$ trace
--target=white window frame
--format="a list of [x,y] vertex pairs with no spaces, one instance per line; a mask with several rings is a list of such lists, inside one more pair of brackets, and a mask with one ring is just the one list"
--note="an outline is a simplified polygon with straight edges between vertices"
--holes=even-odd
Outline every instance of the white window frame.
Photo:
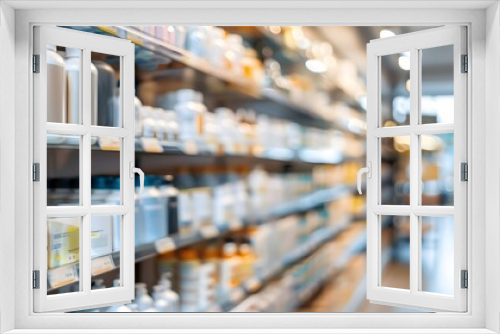
[[[489,200],[488,217],[499,220],[498,206],[500,182],[498,170],[488,169],[496,174],[485,183],[485,162],[500,163],[500,140],[496,128],[500,117],[494,113],[500,108],[497,89],[500,85],[499,51],[500,23],[497,3],[467,1],[454,4],[462,9],[450,9],[451,3],[446,1],[393,3],[383,2],[359,2],[339,1],[334,3],[289,1],[285,2],[247,2],[234,4],[235,8],[227,9],[230,4],[211,1],[196,4],[188,2],[148,3],[78,2],[23,2],[10,1],[1,4],[0,40],[2,44],[1,58],[11,62],[0,64],[0,112],[2,116],[0,139],[0,169],[0,203],[2,223],[0,227],[0,262],[1,330],[16,333],[77,333],[77,329],[87,329],[88,333],[122,332],[133,333],[179,333],[179,328],[190,329],[192,333],[209,331],[220,333],[249,332],[257,333],[286,332],[302,333],[306,332],[329,333],[339,332],[362,333],[380,332],[389,333],[420,332],[424,333],[437,332],[490,333],[499,330],[499,279],[500,257],[498,224],[486,221],[484,201]],[[468,143],[470,156],[468,193],[472,195],[468,210],[468,231],[469,267],[468,313],[398,314],[183,314],[168,315],[148,314],[34,314],[32,300],[30,253],[32,249],[32,204],[29,198],[32,191],[31,173],[32,139],[32,107],[26,97],[32,95],[31,64],[32,27],[37,24],[102,25],[185,25],[194,24],[217,25],[363,25],[372,26],[461,24],[469,27],[469,88]],[[164,7],[146,10],[119,9],[120,6],[141,7]],[[488,157],[485,153],[486,131],[492,140],[488,145]],[[48,6],[69,7],[62,10],[42,10]],[[114,8],[114,10],[96,10],[95,6]],[[492,65],[486,73],[485,64]],[[15,188],[15,201],[11,199]],[[10,146],[15,137],[15,146]],[[15,58],[15,68],[11,67]]]
[[[133,102],[135,78],[134,73],[134,45],[129,41],[106,36],[102,36],[61,28],[42,26],[35,26],[34,31],[34,52],[40,56],[39,72],[33,76],[34,92],[33,100],[34,110],[34,162],[40,163],[39,180],[33,185],[34,209],[33,223],[35,239],[33,269],[39,271],[39,288],[34,290],[34,308],[35,312],[68,311],[84,309],[89,305],[128,304],[134,297],[134,270],[135,266],[134,227],[134,161],[135,153],[134,106]],[[51,123],[47,121],[47,56],[46,47],[49,45],[69,47],[80,50],[80,102],[79,114],[80,124]],[[48,295],[47,279],[49,272],[48,268],[47,241],[48,226],[47,219],[55,217],[80,217],[79,234],[80,245],[79,254],[79,292]],[[76,135],[80,137],[79,154],[80,204],[70,206],[47,206],[47,134]],[[120,123],[119,127],[108,127],[92,125],[90,110],[91,99],[90,78],[92,51],[120,57]],[[91,291],[91,219],[92,215],[121,216],[119,263],[120,286]],[[91,205],[91,136],[113,137],[119,139],[121,205]]]
[[[467,270],[466,224],[467,212],[467,183],[461,180],[460,169],[461,163],[467,163],[467,133],[466,128],[467,102],[467,73],[461,73],[461,56],[467,54],[466,27],[451,25],[371,41],[367,46],[367,89],[368,93],[367,130],[367,162],[371,169],[371,177],[367,181],[367,298],[373,302],[427,310],[466,311],[467,290],[461,287],[461,270]],[[453,295],[446,295],[422,291],[421,254],[421,221],[423,216],[432,217],[442,216],[454,218],[453,255]],[[454,123],[422,124],[420,115],[422,88],[422,50],[429,49],[448,45],[452,46],[454,101]],[[452,206],[427,206],[421,204],[422,159],[419,135],[431,134],[454,133],[454,202]],[[381,285],[382,271],[380,224],[382,215],[407,216],[410,222],[410,272],[409,289],[397,289]],[[384,127],[382,123],[381,110],[381,69],[383,56],[398,54],[403,52],[410,52],[410,124],[402,126]],[[408,136],[410,140],[410,205],[384,205],[381,201],[381,155],[380,142],[382,138]]]

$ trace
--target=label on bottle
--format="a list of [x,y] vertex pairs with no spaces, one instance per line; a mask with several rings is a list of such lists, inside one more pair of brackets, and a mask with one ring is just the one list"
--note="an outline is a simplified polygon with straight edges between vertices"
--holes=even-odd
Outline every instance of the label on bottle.
[[145,152],[154,153],[163,153],[163,148],[160,142],[157,138],[143,138],[145,137],[141,138],[141,142],[143,149]]
[[101,150],[118,151],[120,150],[120,138],[112,137],[99,137],[98,142],[101,149]]
[[91,268],[92,274],[93,276],[108,272],[114,269],[115,269],[115,267],[113,259],[111,255],[106,256],[92,259],[91,264]]
[[169,252],[174,250],[176,247],[173,239],[169,237],[168,237],[157,240],[155,243],[155,246],[157,253],[161,254]]

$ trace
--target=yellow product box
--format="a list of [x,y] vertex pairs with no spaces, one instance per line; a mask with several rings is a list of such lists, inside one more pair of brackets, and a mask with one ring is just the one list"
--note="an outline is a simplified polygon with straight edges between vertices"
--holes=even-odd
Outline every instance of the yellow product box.
[[47,223],[48,225],[48,264],[49,268],[54,268],[79,261],[79,227],[80,219],[78,216],[73,218],[56,218],[48,219]]

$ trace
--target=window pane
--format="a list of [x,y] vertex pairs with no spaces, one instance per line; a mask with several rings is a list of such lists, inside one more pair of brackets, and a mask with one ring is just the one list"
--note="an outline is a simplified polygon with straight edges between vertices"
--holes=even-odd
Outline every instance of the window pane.
[[421,277],[422,281],[421,286],[422,291],[453,295],[454,287],[454,221],[453,217],[421,217],[421,247],[422,251],[421,258]]
[[422,124],[435,123],[454,123],[454,76],[453,44],[447,46],[443,46],[421,50],[421,84],[422,88],[421,111]]
[[47,45],[47,121],[50,122],[62,123],[81,124],[79,115],[80,107],[80,81],[81,49],[68,48],[52,45]]
[[410,216],[380,216],[380,226],[383,226],[382,222],[390,224],[392,222],[393,226],[392,230],[380,231],[380,242],[381,266],[382,268],[380,286],[385,287],[404,289],[410,289]]
[[47,206],[73,205],[80,206],[80,168],[79,164],[80,160],[80,156],[79,149],[81,136],[70,136],[51,134],[47,134]]
[[100,215],[94,215],[91,219],[91,254],[92,262],[91,266],[92,274],[95,278],[92,283],[92,289],[94,290],[120,286],[120,272],[119,268],[120,258],[120,251],[119,242],[117,249],[115,246],[116,241],[121,239],[120,230],[121,232],[119,216],[117,222],[114,216]]
[[94,52],[91,52],[92,100],[93,111],[92,118],[92,124],[95,125],[113,127],[121,127],[120,85],[119,83],[120,77],[121,57]]
[[47,266],[48,294],[58,294],[79,291],[79,254],[81,217],[69,217],[65,218],[47,218],[48,234],[48,261]]
[[120,167],[120,157],[121,139],[113,137],[92,137],[92,142],[96,143],[91,155],[92,162],[91,163],[92,180],[91,187],[91,205],[121,205],[121,190]]
[[[409,205],[409,193],[410,183],[409,178],[410,140],[410,136],[402,136],[398,137],[393,137],[381,138],[381,205]],[[385,177],[385,175],[391,175],[391,177]]]
[[381,95],[380,100],[381,122],[380,126],[385,127],[391,126],[406,125],[410,125],[410,87],[409,83],[410,77],[410,52],[401,52],[403,53],[388,55],[380,57],[381,65]]
[[422,163],[422,205],[433,205],[454,206],[454,133],[449,134],[429,135],[421,135]]

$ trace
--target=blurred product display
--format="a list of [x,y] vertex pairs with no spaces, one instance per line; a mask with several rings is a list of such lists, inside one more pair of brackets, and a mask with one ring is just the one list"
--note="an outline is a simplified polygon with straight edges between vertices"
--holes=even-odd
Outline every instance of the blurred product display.
[[[355,194],[356,173],[366,162],[366,123],[364,71],[356,60],[348,58],[349,51],[336,52],[342,46],[324,36],[316,27],[108,26],[70,28],[129,39],[135,44],[135,164],[145,172],[144,191],[138,196],[139,179],[135,180],[136,191],[135,200],[135,299],[129,304],[86,310],[92,312],[352,312],[366,310],[364,289],[366,236],[365,197]],[[80,52],[70,48],[47,46],[48,78],[48,122],[80,124]],[[48,218],[49,294],[79,291],[80,219],[74,217]],[[82,137],[50,134],[47,138],[47,206],[57,206],[81,203],[81,183],[78,161]],[[93,290],[120,286],[120,259],[123,216],[95,216],[91,218]],[[92,52],[91,71],[92,112],[91,126],[120,127],[121,121],[120,58]],[[122,141],[118,138],[92,137],[91,205],[122,205],[123,172],[120,167]],[[441,162],[453,152],[453,137],[444,135],[427,137],[421,148],[424,162],[422,203],[426,205],[453,205],[453,182],[448,178],[452,167]],[[404,137],[382,139],[381,190],[384,204],[409,204],[409,144]],[[381,221],[385,266],[407,266],[408,219],[385,216]],[[391,98],[384,102],[384,118],[387,126],[406,122],[408,92],[399,93],[402,74],[390,88]],[[429,221],[424,234],[429,246],[448,230],[436,228],[434,221]],[[429,255],[427,272],[437,277],[436,264]],[[434,107],[430,101],[425,112],[432,118]]]

